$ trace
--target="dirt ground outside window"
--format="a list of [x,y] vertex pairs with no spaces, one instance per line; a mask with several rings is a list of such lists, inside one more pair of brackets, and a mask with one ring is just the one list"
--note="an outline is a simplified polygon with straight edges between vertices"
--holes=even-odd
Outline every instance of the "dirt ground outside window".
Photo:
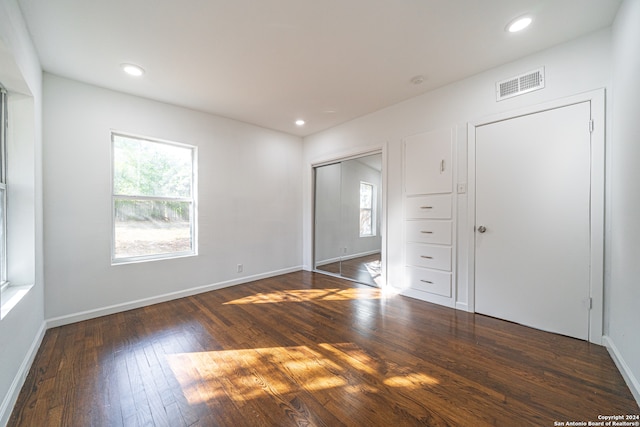
[[116,245],[115,246],[115,254],[116,258],[124,258],[160,254],[187,252],[191,250],[191,230],[189,222],[179,221],[170,222],[169,221],[116,221],[115,228]]

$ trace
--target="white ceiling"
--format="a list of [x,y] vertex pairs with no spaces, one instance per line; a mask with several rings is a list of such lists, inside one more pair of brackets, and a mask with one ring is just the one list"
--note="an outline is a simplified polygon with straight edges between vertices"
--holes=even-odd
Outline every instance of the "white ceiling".
[[[610,25],[620,4],[620,0],[186,0],[18,0],[45,71],[112,89],[219,115],[301,136],[308,135],[496,66]],[[505,27],[511,19],[529,13],[536,19],[531,27],[519,34],[506,33]],[[133,78],[123,74],[119,64],[128,62],[138,64],[147,71],[142,78]],[[425,82],[416,86],[409,81],[416,75],[424,75]],[[307,120],[305,127],[298,127],[293,123],[298,117]]]

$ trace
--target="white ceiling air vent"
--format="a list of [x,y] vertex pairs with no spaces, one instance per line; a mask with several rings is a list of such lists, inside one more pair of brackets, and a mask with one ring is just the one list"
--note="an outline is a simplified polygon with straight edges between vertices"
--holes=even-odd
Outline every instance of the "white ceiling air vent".
[[545,87],[544,80],[544,67],[496,83],[496,89],[497,101],[499,101],[526,93],[541,89]]

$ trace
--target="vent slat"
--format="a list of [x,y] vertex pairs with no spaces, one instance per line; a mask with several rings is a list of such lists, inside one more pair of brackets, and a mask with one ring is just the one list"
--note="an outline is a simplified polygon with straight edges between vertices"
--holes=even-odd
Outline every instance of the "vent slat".
[[507,81],[500,84],[500,96],[502,97],[513,94],[518,92],[519,88],[518,81],[517,79],[514,79]]
[[544,68],[540,68],[540,69],[519,75],[496,83],[496,89],[497,101],[513,97],[544,88]]

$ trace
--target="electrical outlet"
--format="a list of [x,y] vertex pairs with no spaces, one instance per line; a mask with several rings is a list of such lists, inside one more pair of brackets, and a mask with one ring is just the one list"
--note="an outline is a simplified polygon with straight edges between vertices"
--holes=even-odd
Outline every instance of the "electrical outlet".
[[243,264],[237,264],[237,273],[239,273],[243,272]]

